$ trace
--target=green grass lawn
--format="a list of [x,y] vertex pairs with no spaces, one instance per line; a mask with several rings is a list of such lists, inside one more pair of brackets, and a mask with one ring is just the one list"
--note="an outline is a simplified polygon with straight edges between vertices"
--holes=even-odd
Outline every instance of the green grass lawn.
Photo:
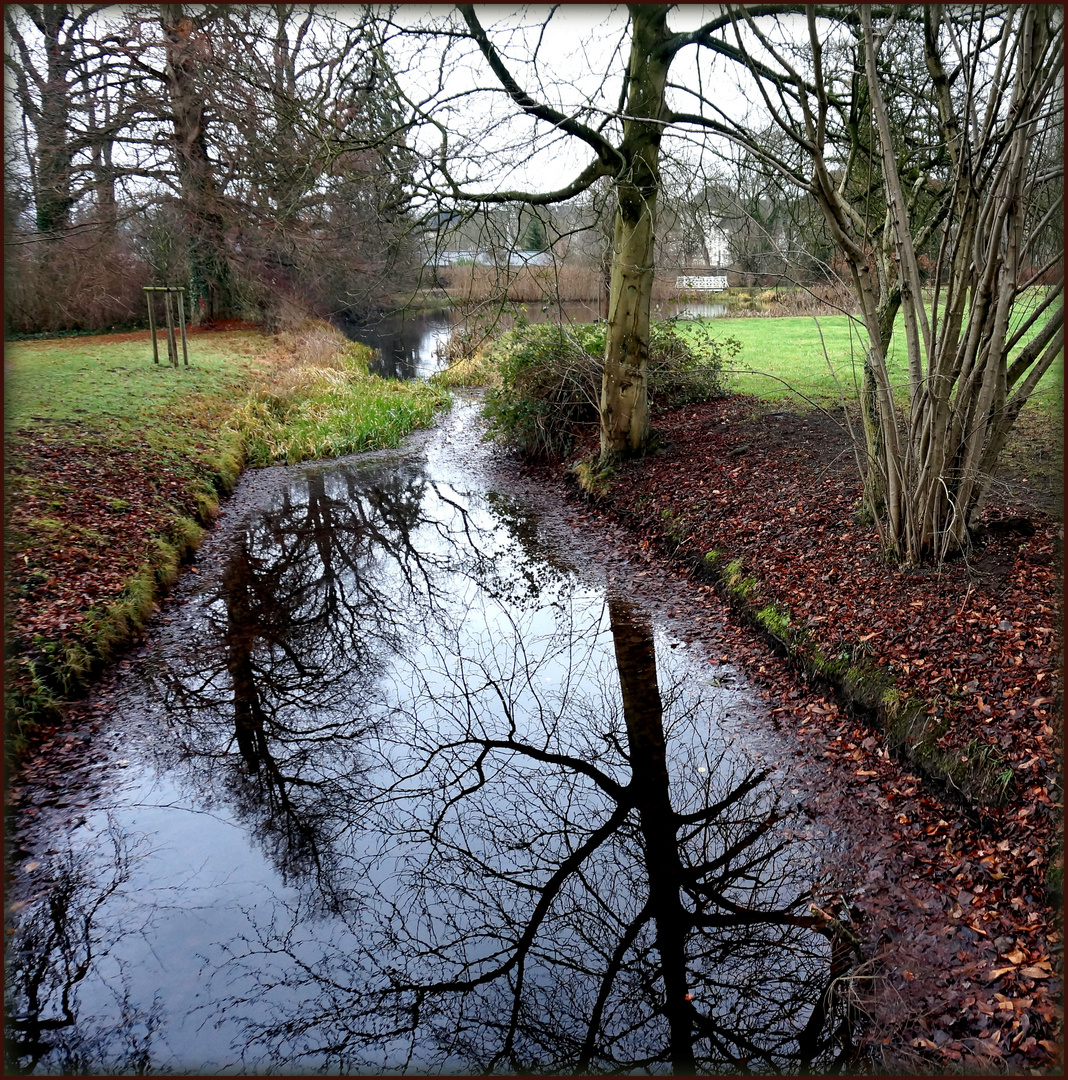
[[[16,463],[23,448],[45,443],[70,455],[127,452],[169,474],[210,512],[216,497],[215,486],[232,484],[243,462],[239,436],[225,424],[236,402],[244,397],[256,375],[268,369],[269,356],[279,351],[269,338],[246,330],[190,337],[190,365],[174,368],[165,363],[153,364],[149,340],[127,340],[127,335],[56,339],[9,343],[6,350],[5,444]],[[8,476],[8,497],[15,502],[33,497],[48,505],[62,501],[65,482],[37,470]]]
[[[807,400],[823,406],[835,404],[842,394],[855,397],[865,350],[855,323],[846,316],[814,317],[801,316],[774,318],[718,318],[703,324],[716,338],[731,337],[743,345],[734,361],[729,379],[730,388],[737,393],[750,394],[774,402],[791,400],[803,402]],[[682,322],[678,329],[685,335],[688,327]]]
[[[855,399],[866,341],[862,326],[846,315],[825,316],[725,318],[677,324],[683,336],[705,329],[718,339],[733,337],[743,344],[728,379],[732,391],[757,396],[771,402],[811,402],[826,407]],[[1027,408],[1060,417],[1063,385],[1063,353],[1040,382]],[[904,334],[903,319],[899,314],[891,347],[890,372],[904,402],[907,389],[907,367],[903,349]]]
[[152,364],[151,341],[108,340],[107,336],[42,340],[8,343],[6,349],[7,363],[6,419],[8,427],[21,427],[36,420],[60,421],[90,416],[108,421],[113,438],[133,428],[167,437],[174,432],[157,432],[158,416],[188,398],[221,394],[229,397],[243,389],[254,370],[261,369],[269,340],[254,332],[236,331],[190,337],[190,367]]

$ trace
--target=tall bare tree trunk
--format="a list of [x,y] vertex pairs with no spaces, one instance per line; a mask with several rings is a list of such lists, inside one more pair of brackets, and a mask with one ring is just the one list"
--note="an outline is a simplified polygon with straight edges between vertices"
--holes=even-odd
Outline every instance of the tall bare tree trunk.
[[175,147],[188,249],[194,321],[209,321],[232,314],[233,300],[223,212],[207,150],[205,102],[195,75],[204,58],[205,44],[193,37],[193,23],[180,4],[161,4],[160,19],[166,46],[166,77],[172,112]]
[[115,244],[118,233],[118,211],[113,154],[113,141],[111,135],[112,113],[112,98],[102,93],[100,100],[102,115],[98,124],[95,103],[90,103],[90,121],[92,129],[100,132],[91,146],[93,183],[95,190],[93,217],[98,226],[99,243],[103,248]]
[[645,445],[649,431],[647,372],[649,349],[649,325],[654,263],[654,242],[657,194],[660,186],[659,159],[665,91],[670,58],[660,52],[668,36],[666,6],[630,6],[632,28],[627,113],[621,150],[626,165],[616,177],[617,209],[612,256],[606,351],[600,403],[600,444],[602,461],[636,453]]
[[[885,461],[886,450],[879,406],[875,365],[870,351],[864,359],[860,390],[860,400],[866,458],[862,504],[874,523],[884,518],[887,483]],[[880,330],[881,355],[885,357],[889,350],[895,317],[900,307],[901,295],[898,289],[882,290],[881,301],[877,309],[877,317]]]
[[36,119],[37,148],[35,197],[36,225],[41,233],[58,234],[69,227],[71,209],[75,201],[71,192],[72,151],[69,133],[71,108],[69,78],[72,68],[71,41],[64,31],[70,18],[69,6],[65,4],[46,4],[33,8],[32,16],[42,34],[45,58],[44,84],[41,88],[40,109]]

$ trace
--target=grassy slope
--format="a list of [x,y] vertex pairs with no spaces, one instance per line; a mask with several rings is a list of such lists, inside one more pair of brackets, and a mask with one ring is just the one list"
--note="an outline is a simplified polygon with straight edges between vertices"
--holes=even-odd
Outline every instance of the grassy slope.
[[[232,482],[240,465],[240,442],[223,426],[235,399],[241,396],[256,373],[267,370],[278,347],[265,348],[264,336],[245,331],[195,337],[190,344],[191,366],[152,365],[150,342],[97,337],[9,343],[6,350],[5,427],[9,453],[18,461],[21,448],[37,440],[67,441],[86,450],[130,448],[159,467],[169,468],[210,501],[215,482]],[[49,502],[61,501],[66,492],[62,485],[57,490],[47,476],[16,475],[9,476],[8,496],[16,505],[34,494]]]
[[119,335],[9,343],[6,352],[6,566],[8,573],[6,696],[9,742],[17,751],[34,720],[50,715],[143,626],[161,590],[173,581],[181,558],[201,540],[202,529],[246,462],[294,461],[395,444],[413,427],[426,424],[447,399],[441,391],[425,386],[405,387],[366,375],[366,356],[327,326],[312,324],[280,340],[249,330],[190,336],[190,367],[153,366],[148,336]]
[[[777,318],[721,318],[695,323],[691,332],[710,331],[716,338],[733,337],[743,344],[727,383],[733,391],[802,409],[812,404],[825,408],[856,402],[865,337],[861,336],[857,323],[846,316],[804,316]],[[1063,488],[1062,458],[1063,436],[1063,351],[1038,385],[1019,418],[1002,453],[998,477],[1019,479],[1045,494],[1040,496],[1043,505],[1059,505]],[[903,406],[907,399],[907,368],[903,353],[903,319],[899,314],[891,347],[890,372],[899,388],[898,399]],[[679,323],[680,332],[687,333],[687,323]]]
[[[770,401],[783,401],[802,396],[826,407],[839,402],[839,386],[848,399],[856,393],[866,340],[855,321],[844,316],[765,318],[722,318],[693,324],[709,329],[717,338],[732,337],[743,343],[731,380],[731,388],[738,393],[752,394]],[[1027,408],[1060,416],[1063,376],[1063,353],[1043,378]],[[891,348],[890,375],[904,392],[907,381],[907,369],[902,349],[896,346],[904,340],[903,319],[899,315]],[[680,323],[680,332],[686,333],[687,323]]]

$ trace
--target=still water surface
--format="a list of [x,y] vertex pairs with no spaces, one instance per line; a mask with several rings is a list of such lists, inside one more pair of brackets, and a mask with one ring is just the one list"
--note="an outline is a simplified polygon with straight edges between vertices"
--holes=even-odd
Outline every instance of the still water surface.
[[[488,306],[485,312],[463,314],[457,308],[434,313],[410,311],[381,315],[362,324],[345,322],[338,325],[348,337],[378,350],[378,355],[371,370],[380,376],[399,379],[426,378],[447,365],[445,352],[454,331],[471,330],[475,336],[496,334],[513,326],[517,315],[534,322],[549,320],[586,323],[604,317],[604,310],[595,303],[570,302],[556,305],[512,305],[502,308]],[[657,306],[653,318],[706,319],[729,315],[729,308],[721,303],[691,303]]]
[[583,537],[559,546],[542,527],[538,512],[493,482],[470,403],[460,402],[438,428],[401,451],[250,474],[146,652],[110,690],[102,758],[62,779],[17,839],[33,855],[16,868],[16,926],[7,984],[17,1065],[39,1073],[565,1073],[767,1072],[831,1066],[840,1050],[824,1029],[821,1000],[831,973],[831,946],[805,919],[824,838],[791,802],[748,727],[760,706],[737,674],[721,679],[604,572]]

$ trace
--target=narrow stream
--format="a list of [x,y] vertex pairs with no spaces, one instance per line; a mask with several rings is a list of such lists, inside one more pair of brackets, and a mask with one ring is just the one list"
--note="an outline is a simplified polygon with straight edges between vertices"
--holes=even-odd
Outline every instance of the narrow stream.
[[340,328],[350,339],[368,345],[378,352],[371,366],[372,372],[382,377],[405,380],[427,377],[444,367],[443,351],[453,331],[454,318],[450,310],[437,313],[410,312],[384,315],[366,325],[343,321]]
[[442,1074],[827,1071],[843,1053],[821,1000],[832,974],[832,947],[806,916],[828,838],[794,804],[773,738],[752,734],[762,705],[737,673],[711,680],[708,665],[607,574],[594,540],[576,533],[560,543],[532,508],[494,482],[471,402],[459,402],[435,430],[415,436],[404,450],[248,474],[142,653],[99,693],[106,709],[79,765],[45,782],[27,780],[15,833],[7,989],[11,1062],[24,1072]]

